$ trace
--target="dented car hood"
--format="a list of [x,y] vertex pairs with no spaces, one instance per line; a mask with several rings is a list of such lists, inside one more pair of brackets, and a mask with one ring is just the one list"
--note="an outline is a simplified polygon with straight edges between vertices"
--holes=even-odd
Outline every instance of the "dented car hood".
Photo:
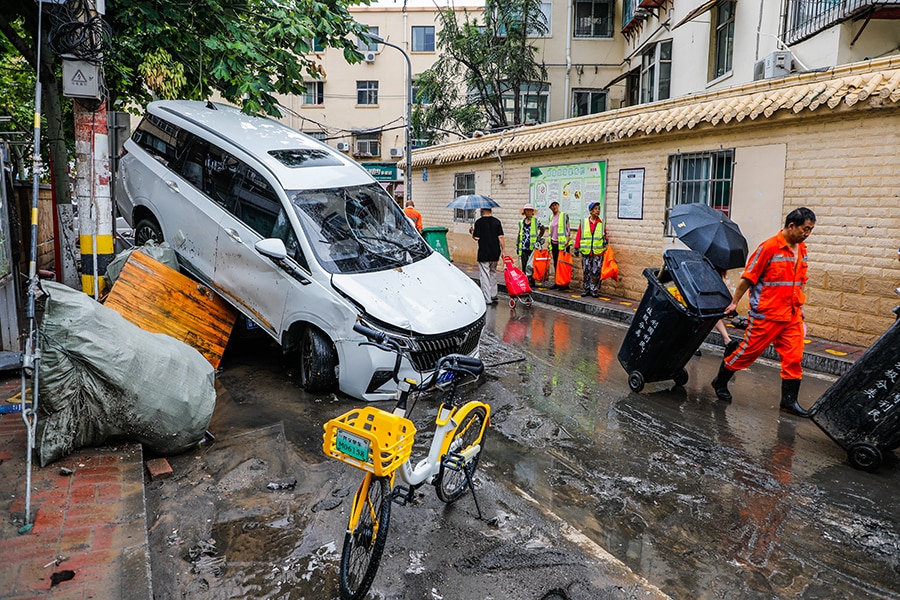
[[403,330],[426,335],[442,333],[468,325],[484,314],[486,307],[483,296],[478,286],[465,274],[435,251],[426,259],[399,268],[371,273],[346,275],[336,274],[332,276],[332,286],[360,304],[368,316]]

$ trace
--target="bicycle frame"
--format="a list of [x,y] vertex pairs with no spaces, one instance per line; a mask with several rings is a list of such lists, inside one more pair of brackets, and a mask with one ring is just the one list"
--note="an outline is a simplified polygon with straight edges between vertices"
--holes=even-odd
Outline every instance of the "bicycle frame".
[[[475,401],[471,401],[458,408],[443,404],[439,407],[435,422],[436,427],[428,455],[413,466],[407,461],[401,465],[398,471],[401,481],[411,487],[418,487],[426,483],[431,484],[440,470],[442,457],[446,456],[450,450],[450,444],[458,425],[471,410],[478,406],[483,407],[490,415],[490,407],[486,404]],[[478,444],[467,449],[465,459],[467,463],[480,452],[482,438],[488,421],[484,421],[478,437]],[[401,416],[405,416],[404,410]]]
[[[425,484],[432,484],[442,465],[442,459],[452,450],[450,446],[457,428],[469,413],[477,407],[482,407],[490,416],[490,406],[485,403],[477,401],[470,401],[458,408],[442,404],[439,408],[435,421],[436,427],[428,455],[413,466],[408,459],[400,467],[389,476],[391,489],[395,487],[395,476],[399,475],[399,480],[413,490]],[[367,472],[355,494],[348,526],[348,533],[356,528],[364,506],[368,502],[367,491],[373,474]],[[463,455],[466,465],[481,451],[481,442],[489,420],[484,420],[478,436],[478,443],[465,450]],[[407,409],[395,409],[394,414],[405,417]],[[398,395],[408,393],[408,389],[398,390]]]

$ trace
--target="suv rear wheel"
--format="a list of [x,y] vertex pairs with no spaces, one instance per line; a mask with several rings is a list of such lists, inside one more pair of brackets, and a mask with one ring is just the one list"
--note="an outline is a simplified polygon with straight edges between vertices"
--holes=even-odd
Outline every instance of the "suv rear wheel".
[[139,220],[134,229],[134,242],[136,246],[140,246],[151,240],[157,243],[163,243],[163,235],[160,227],[156,221],[150,218],[144,218]]
[[331,391],[335,388],[337,381],[336,373],[337,359],[336,351],[332,342],[322,331],[310,326],[304,330],[300,343],[300,384],[306,391],[315,393]]

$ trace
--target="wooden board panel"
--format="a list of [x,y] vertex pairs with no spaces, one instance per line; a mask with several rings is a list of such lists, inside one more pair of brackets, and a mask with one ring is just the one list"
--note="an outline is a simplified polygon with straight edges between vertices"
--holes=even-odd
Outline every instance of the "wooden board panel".
[[218,367],[236,318],[236,313],[229,305],[210,289],[139,251],[133,251],[128,259],[105,300],[105,306],[113,308],[129,321],[147,331],[167,334],[193,347],[203,354],[214,368]]

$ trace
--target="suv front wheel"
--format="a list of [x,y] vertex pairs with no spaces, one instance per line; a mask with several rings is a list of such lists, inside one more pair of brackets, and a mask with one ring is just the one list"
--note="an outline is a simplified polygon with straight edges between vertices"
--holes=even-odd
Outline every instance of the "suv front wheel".
[[324,333],[310,325],[304,330],[300,343],[300,383],[304,390],[314,393],[327,392],[333,390],[337,383],[336,371],[337,361],[336,351],[332,342]]
[[134,242],[136,246],[141,246],[152,240],[158,244],[163,242],[163,235],[160,227],[155,220],[148,218],[140,219],[134,229]]

